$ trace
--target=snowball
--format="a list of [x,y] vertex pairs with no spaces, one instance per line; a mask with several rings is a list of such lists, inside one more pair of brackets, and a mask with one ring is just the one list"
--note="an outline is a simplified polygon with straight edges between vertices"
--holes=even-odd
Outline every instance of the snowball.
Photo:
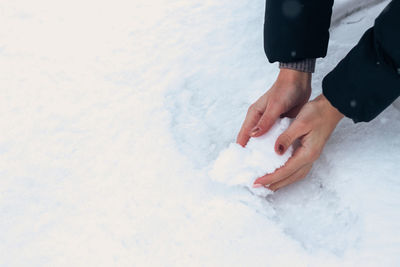
[[275,143],[278,137],[287,129],[291,122],[291,119],[288,118],[278,119],[271,129],[267,133],[260,137],[251,138],[245,148],[235,143],[231,143],[228,148],[222,151],[214,163],[209,173],[211,178],[216,181],[230,185],[243,185],[247,187],[257,195],[264,194],[269,191],[264,188],[253,188],[253,184],[256,178],[260,177],[266,174],[272,173],[278,168],[284,165],[291,156],[294,148],[291,145],[283,155],[278,155],[274,149]]

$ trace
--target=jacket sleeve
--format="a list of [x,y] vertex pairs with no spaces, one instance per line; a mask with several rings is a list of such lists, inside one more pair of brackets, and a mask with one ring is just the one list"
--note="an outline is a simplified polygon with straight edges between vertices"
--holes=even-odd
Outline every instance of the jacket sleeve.
[[325,97],[342,113],[347,117],[351,118],[354,122],[369,121],[373,119],[395,100],[400,94],[400,0],[393,0],[383,11],[375,21],[375,25],[365,33],[359,42],[337,66],[337,67],[324,78],[322,86]]
[[266,6],[264,32],[264,47],[268,60],[272,63],[277,61],[285,63],[299,61],[305,59],[312,59],[326,56],[329,37],[329,30],[332,11],[333,0],[266,0]]

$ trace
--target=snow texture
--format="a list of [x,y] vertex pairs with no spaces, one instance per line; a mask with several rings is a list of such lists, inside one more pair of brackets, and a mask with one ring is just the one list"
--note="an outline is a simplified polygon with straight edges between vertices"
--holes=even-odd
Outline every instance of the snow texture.
[[[278,119],[271,129],[265,134],[259,137],[251,138],[244,148],[236,143],[231,143],[228,148],[222,151],[216,160],[210,172],[210,177],[216,181],[230,185],[243,185],[248,187],[249,189],[262,192],[262,188],[258,189],[254,189],[252,186],[255,179],[264,175],[272,173],[278,168],[283,166],[292,154],[293,150],[291,145],[283,155],[278,155],[274,149],[276,140],[290,125],[291,119],[287,118]],[[267,194],[264,191],[263,195]]]
[[[95,1],[1,0],[0,8],[0,266],[264,266],[400,266],[400,171],[400,112],[391,106],[370,123],[353,124],[348,118],[341,121],[309,175],[305,179],[265,197],[259,197],[242,186],[228,186],[212,180],[209,175],[210,167],[221,152],[234,141],[249,106],[272,85],[278,72],[278,66],[267,62],[263,49],[264,0],[134,0]],[[328,56],[318,60],[312,86],[312,97],[321,94],[321,80],[357,42],[388,2],[365,8],[360,0],[337,0],[335,18],[342,18],[332,27]],[[343,12],[354,4],[363,8],[347,17]]]
[[332,18],[332,24],[336,24],[340,22],[341,19],[343,19],[353,13],[371,5],[383,2],[385,2],[382,0],[335,0],[334,3]]

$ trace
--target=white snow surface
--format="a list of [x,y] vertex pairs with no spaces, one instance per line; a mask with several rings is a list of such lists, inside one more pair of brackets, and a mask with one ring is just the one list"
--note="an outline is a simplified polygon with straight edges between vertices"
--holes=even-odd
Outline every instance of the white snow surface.
[[[235,143],[231,143],[228,148],[222,151],[214,163],[209,176],[216,181],[230,185],[243,185],[251,190],[255,190],[257,193],[264,188],[256,189],[252,186],[256,178],[272,173],[280,167],[284,166],[287,161],[291,156],[293,152],[293,146],[290,146],[283,155],[278,155],[275,151],[275,143],[277,139],[290,125],[291,119],[287,118],[278,119],[267,133],[259,137],[251,138],[244,149],[241,145]],[[270,190],[266,189],[263,193],[264,196]]]
[[334,3],[332,18],[332,24],[340,23],[340,20],[353,13],[356,11],[360,10],[371,5],[379,3],[384,2],[383,0],[335,0]]
[[[398,171],[400,159],[400,112],[391,106],[370,123],[354,124],[346,118],[339,124],[309,175],[301,181],[265,197],[260,197],[242,186],[231,186],[214,181],[208,173],[219,153],[234,141],[249,106],[272,85],[278,72],[277,64],[268,64],[263,49],[264,1],[129,0],[97,1],[2,0],[0,4],[0,218],[0,266],[400,266],[400,176]],[[313,97],[321,93],[321,80],[355,44],[389,1],[384,1],[348,16],[336,13],[334,18],[342,18],[332,28],[328,56],[318,60],[316,72],[313,77]],[[353,2],[342,0],[338,5],[351,7]],[[336,12],[344,12],[346,8],[335,8]]]

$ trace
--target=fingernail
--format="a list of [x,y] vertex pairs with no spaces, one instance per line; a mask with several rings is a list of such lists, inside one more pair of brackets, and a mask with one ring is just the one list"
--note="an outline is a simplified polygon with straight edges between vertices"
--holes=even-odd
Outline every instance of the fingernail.
[[284,146],[280,144],[278,147],[279,153],[282,154],[284,153]]
[[260,128],[258,127],[254,127],[256,128],[253,128],[250,134],[252,136],[256,135],[260,130]]
[[264,186],[261,184],[253,184],[253,188],[259,188]]

